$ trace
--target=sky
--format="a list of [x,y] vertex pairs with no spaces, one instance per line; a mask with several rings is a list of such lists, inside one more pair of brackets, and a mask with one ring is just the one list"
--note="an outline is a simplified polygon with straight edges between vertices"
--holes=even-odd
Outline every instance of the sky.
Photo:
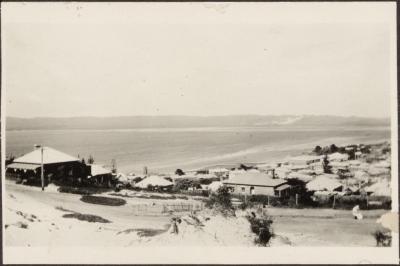
[[262,115],[302,115],[306,114],[377,117],[389,117],[391,110],[391,96],[396,88],[395,53],[395,3],[113,3],[2,3],[2,47],[3,87],[5,91],[6,115],[21,117],[119,116],[132,115],[197,115],[201,116],[253,114]]

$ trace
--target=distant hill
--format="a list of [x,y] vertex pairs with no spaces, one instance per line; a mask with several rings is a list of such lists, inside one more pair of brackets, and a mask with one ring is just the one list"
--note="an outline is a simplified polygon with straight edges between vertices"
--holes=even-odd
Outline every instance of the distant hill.
[[27,118],[7,117],[6,122],[6,130],[13,130],[42,129],[123,129],[156,128],[176,128],[199,127],[269,127],[325,127],[381,127],[390,126],[390,122],[389,118],[339,117],[341,116],[313,116],[309,115],[301,116],[269,116],[247,115],[236,115],[234,116],[212,116],[208,117],[192,116],[136,116],[114,117],[80,117],[58,118],[43,117],[33,118]]

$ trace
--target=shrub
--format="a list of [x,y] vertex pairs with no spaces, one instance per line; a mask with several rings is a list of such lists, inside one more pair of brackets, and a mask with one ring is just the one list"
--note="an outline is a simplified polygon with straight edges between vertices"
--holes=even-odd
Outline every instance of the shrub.
[[69,193],[83,195],[90,195],[98,193],[110,191],[110,189],[106,188],[85,187],[80,187],[64,186],[60,186],[58,189],[59,192],[64,193]]
[[185,178],[183,178],[175,181],[175,186],[174,184],[173,191],[189,190],[187,189],[191,188],[200,188],[200,182],[197,180],[193,180]]
[[175,174],[180,176],[185,175],[185,174],[182,169],[176,169]]
[[376,246],[390,247],[391,245],[392,237],[390,233],[391,232],[384,232],[380,230],[376,230],[376,231],[372,233],[376,241]]
[[99,196],[83,195],[80,200],[87,203],[103,205],[112,206],[120,206],[126,204],[126,202],[124,199],[114,198]]
[[329,162],[328,157],[326,154],[323,159],[323,169],[324,173],[332,173],[332,167]]
[[223,186],[218,189],[216,193],[211,194],[210,198],[206,201],[206,207],[215,209],[223,213],[224,214],[228,214],[233,210],[233,206],[231,200],[231,195],[229,192],[228,188],[224,186]]
[[263,217],[259,218],[254,216],[248,216],[246,217],[250,223],[250,225],[251,231],[257,235],[257,237],[255,240],[255,244],[263,246],[267,246],[270,240],[274,235],[272,231],[271,225],[273,222],[271,218],[267,217]]
[[99,216],[87,214],[76,213],[74,212],[75,213],[65,214],[62,216],[65,218],[74,218],[83,221],[91,222],[106,223],[110,223],[110,221]]
[[243,201],[238,207],[240,208],[238,209],[245,210],[251,208],[253,208],[255,204],[253,202],[249,201]]

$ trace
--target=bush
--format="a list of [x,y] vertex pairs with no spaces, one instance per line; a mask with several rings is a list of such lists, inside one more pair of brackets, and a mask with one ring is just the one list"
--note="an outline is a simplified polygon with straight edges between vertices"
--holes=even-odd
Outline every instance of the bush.
[[[391,210],[391,198],[384,196],[369,196],[367,202],[367,197],[360,195],[350,195],[346,196],[335,196],[335,209],[345,209],[349,210],[353,208],[358,204],[361,210],[382,209],[386,209]],[[327,196],[323,197],[319,195],[317,198],[316,207],[331,208],[333,207],[333,196]],[[367,203],[373,201],[382,203],[378,205],[369,204]]]
[[231,195],[229,192],[228,188],[224,186],[221,186],[217,191],[217,193],[212,193],[209,199],[207,200],[205,205],[206,207],[215,209],[223,213],[224,214],[228,214],[233,211],[233,206],[231,200]]
[[87,203],[103,205],[112,206],[120,206],[126,204],[126,202],[124,199],[105,197],[101,196],[97,196],[83,195],[80,200]]
[[384,232],[380,230],[376,230],[372,235],[373,235],[376,241],[376,246],[389,247],[391,246],[392,238],[390,231]]
[[239,209],[244,210],[248,209],[253,208],[255,204],[253,202],[247,201],[248,202],[244,201],[238,206]]
[[192,196],[198,196],[205,197],[209,197],[210,193],[208,190],[195,190],[193,191],[180,191],[180,193]]
[[272,231],[271,225],[273,222],[271,218],[267,217],[263,217],[259,218],[252,216],[248,216],[246,217],[250,223],[251,231],[257,235],[257,237],[255,240],[255,244],[263,246],[267,246],[270,240],[274,235]]
[[110,223],[110,221],[99,216],[87,214],[73,213],[69,213],[71,214],[65,214],[61,217],[66,218],[74,218],[83,221],[91,222],[104,223]]
[[173,191],[178,191],[187,190],[190,188],[201,188],[200,183],[198,180],[195,180],[183,178],[181,179],[177,179],[173,188]]
[[78,187],[66,186],[62,186],[58,188],[58,191],[62,193],[69,193],[83,195],[90,195],[98,193],[110,191],[110,189],[104,188],[86,187]]
[[175,174],[181,176],[186,174],[182,171],[184,170],[178,169],[176,169]]

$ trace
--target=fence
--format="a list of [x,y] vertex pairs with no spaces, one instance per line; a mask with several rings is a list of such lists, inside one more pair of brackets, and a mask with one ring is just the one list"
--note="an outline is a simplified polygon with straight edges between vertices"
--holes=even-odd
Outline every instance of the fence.
[[169,215],[174,213],[187,212],[200,211],[204,209],[204,203],[200,202],[198,203],[176,203],[172,204],[168,203],[163,204],[159,203],[155,204],[137,204],[132,206],[132,210],[134,215],[156,216],[161,215]]

